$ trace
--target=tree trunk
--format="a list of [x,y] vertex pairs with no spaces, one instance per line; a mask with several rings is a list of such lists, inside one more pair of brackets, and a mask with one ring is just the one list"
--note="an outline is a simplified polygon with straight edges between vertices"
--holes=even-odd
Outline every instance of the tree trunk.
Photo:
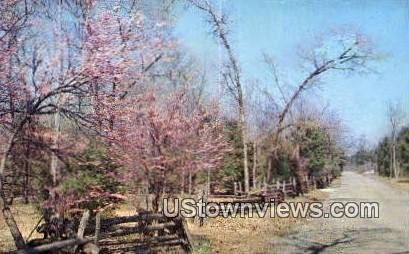
[[[52,148],[56,150],[58,148],[58,144],[60,136],[61,123],[60,108],[63,99],[61,94],[58,94],[56,103],[57,109],[54,115],[54,132],[52,143]],[[52,152],[51,157],[50,171],[52,178],[53,187],[57,187],[57,177],[58,163],[58,159],[55,153],[56,152]],[[63,38],[61,34],[62,30],[62,15],[61,17],[62,11],[62,1],[58,1],[58,23],[54,24],[57,26],[57,41],[61,44],[59,45],[64,45]],[[64,66],[63,61],[64,63],[64,57],[63,50],[61,47],[59,52],[60,56],[59,62],[60,72],[60,79],[62,80]],[[58,86],[60,87],[62,84],[59,83]]]
[[392,156],[393,170],[395,179],[398,180],[399,176],[397,165],[396,156],[396,143],[397,142],[393,141],[394,142],[392,148]]
[[184,194],[185,190],[185,177],[186,179],[185,174],[185,170],[183,170],[182,175],[182,181],[181,185],[182,183],[181,190],[181,194]]
[[210,186],[211,182],[210,184],[211,178],[211,174],[210,169],[209,167],[207,174],[208,172],[207,177],[207,186],[206,190],[207,189],[206,191],[207,195],[210,195]]
[[252,174],[253,180],[252,178],[253,182],[253,187],[255,190],[256,186],[256,176],[257,160],[257,145],[256,141],[254,141],[253,146],[253,165]]
[[250,188],[249,182],[249,178],[248,159],[248,153],[247,140],[247,136],[245,124],[245,119],[244,110],[242,103],[239,102],[240,125],[242,140],[243,156],[243,160],[244,180],[244,190],[247,194],[248,193]]
[[231,69],[231,72],[228,76],[230,77],[230,81],[226,81],[226,85],[229,86],[229,82],[231,82],[231,89],[230,89],[233,93],[236,101],[238,105],[239,123],[242,139],[243,160],[244,174],[245,192],[249,192],[249,179],[248,162],[247,139],[245,121],[245,115],[244,104],[243,91],[241,81],[240,69],[238,63],[231,46],[227,36],[226,29],[226,24],[223,22],[224,18],[217,13],[207,0],[204,5],[201,4],[195,1],[188,1],[192,4],[201,10],[206,12],[209,16],[210,20],[213,24],[215,28],[214,32],[216,37],[219,39],[222,45],[226,51]]
[[[53,149],[57,149],[58,147],[59,136],[60,130],[60,124],[61,116],[60,118],[59,108],[58,108],[56,113],[54,116],[54,130],[53,145]],[[50,166],[52,178],[52,181],[54,188],[57,184],[57,177],[58,163],[58,159],[54,152],[53,152],[51,156],[51,164]],[[59,105],[60,102],[58,100],[57,104]]]
[[193,172],[189,171],[189,183],[188,190],[190,196],[192,193],[192,173]]
[[26,205],[29,201],[29,185],[30,167],[31,167],[30,162],[30,142],[28,142],[26,143],[25,164],[24,183],[24,201]]
[[299,145],[296,145],[296,146],[291,157],[290,164],[291,171],[292,171],[296,179],[296,183],[297,187],[296,190],[297,194],[303,194],[307,192],[308,191],[306,182],[305,181],[305,177],[308,175],[307,162],[300,157],[300,150]]
[[8,205],[6,201],[6,197],[5,197],[3,188],[5,167],[8,155],[9,155],[14,144],[14,140],[17,134],[21,129],[24,124],[22,121],[22,125],[13,133],[8,142],[2,159],[0,165],[0,207],[2,211],[3,216],[6,223],[14,240],[17,249],[21,249],[25,248],[25,242],[19,229]]
[[267,183],[271,183],[272,179],[272,163],[273,159],[271,154],[267,159],[268,161],[267,172],[266,181]]
[[16,245],[17,249],[21,249],[25,248],[25,242],[23,237],[11,212],[10,208],[4,202],[5,200],[3,196],[2,196],[0,201],[2,209],[2,213],[5,221],[10,231]]
[[389,162],[389,178],[392,179],[394,173],[394,169],[393,154],[393,143],[390,143],[389,148],[390,155]]
[[159,207],[160,203],[161,192],[155,192],[152,200],[152,209],[154,212],[158,212],[159,211]]

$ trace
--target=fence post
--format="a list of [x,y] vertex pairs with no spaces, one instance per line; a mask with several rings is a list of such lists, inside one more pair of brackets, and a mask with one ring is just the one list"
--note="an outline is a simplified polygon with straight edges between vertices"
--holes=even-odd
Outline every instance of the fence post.
[[[85,231],[85,229],[87,225],[90,215],[90,210],[86,210],[83,214],[82,218],[81,218],[77,233],[77,237],[78,239],[82,239],[84,235]],[[72,250],[72,253],[75,253],[77,249],[78,245],[75,245]]]
[[[207,196],[205,191],[203,189],[202,198],[202,202],[207,203]],[[199,226],[203,226],[204,224],[204,219],[203,217],[199,217]]]
[[239,188],[239,193],[240,191],[239,195],[241,195],[242,191],[242,183],[240,182],[238,182]]
[[310,179],[308,175],[306,176],[305,177],[307,189],[307,192],[310,188]]
[[177,233],[180,238],[182,238],[182,245],[186,253],[191,253],[193,250],[192,242],[192,238],[190,232],[188,231],[188,227],[186,222],[184,218],[180,217],[177,217],[173,220],[175,224],[177,229],[176,229],[178,233]]
[[315,190],[317,188],[315,176],[312,176],[313,184]]
[[90,210],[86,210],[83,215],[81,219],[77,233],[77,237],[80,238],[82,238],[84,234],[86,228],[90,215]]
[[276,189],[280,189],[280,183],[278,179],[276,182]]
[[148,187],[144,187],[143,189],[144,191],[144,195],[146,207],[146,211],[149,211],[149,191]]
[[237,182],[234,182],[234,195],[237,196]]
[[282,186],[282,190],[285,195],[285,183],[286,185],[285,180],[283,180]]
[[267,195],[267,184],[265,181],[263,184],[263,191],[264,195]]
[[94,244],[98,247],[99,247],[99,243],[100,231],[100,227],[101,215],[99,211],[96,215],[96,219],[95,232],[95,237]]
[[189,182],[188,189],[189,195],[192,195],[192,172],[189,171]]
[[212,194],[210,192],[211,185],[210,187],[211,183],[210,169],[209,167],[207,174],[208,172],[207,177],[207,195],[208,195]]

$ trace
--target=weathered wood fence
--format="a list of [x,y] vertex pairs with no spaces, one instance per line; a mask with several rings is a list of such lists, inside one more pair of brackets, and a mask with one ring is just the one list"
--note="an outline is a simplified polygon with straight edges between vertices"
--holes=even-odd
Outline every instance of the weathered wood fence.
[[[249,193],[245,193],[242,189],[242,185],[239,181],[234,183],[234,196],[250,195],[259,193],[260,194],[264,194],[265,196],[270,193],[271,194],[281,191],[285,197],[294,197],[298,195],[297,190],[297,183],[295,178],[293,177],[286,180],[277,180],[273,179],[271,184],[267,184],[265,181],[260,183],[256,184],[258,190]],[[312,176],[305,176],[303,180],[307,186],[308,190],[326,187],[330,184],[335,177],[330,174],[326,174],[318,177]],[[212,196],[218,196],[217,194]]]
[[[185,221],[182,217],[168,218],[159,213],[145,212],[129,216],[106,218],[102,219],[99,212],[91,218],[94,223],[89,223],[91,216],[89,211],[85,211],[79,224],[76,236],[71,238],[30,247],[14,252],[19,254],[54,253],[75,253],[80,250],[84,253],[120,253],[132,251],[147,251],[159,247],[164,247],[179,246],[187,253],[192,253],[191,238]],[[224,203],[228,204],[245,203],[252,204],[270,202],[273,200],[278,203],[284,201],[286,197],[294,197],[300,193],[297,190],[297,183],[295,178],[291,178],[286,181],[280,180],[273,181],[273,184],[259,183],[259,188],[249,193],[244,193],[242,189],[241,183],[235,183],[233,195],[225,195],[210,194],[204,190],[201,198],[206,202],[214,202],[220,205]],[[335,176],[328,174],[317,177],[305,177],[304,182],[309,190],[328,186]],[[146,189],[142,194],[148,196]],[[199,224],[203,224],[202,217]],[[148,205],[148,199],[146,196],[146,202]]]
[[[235,205],[237,203],[241,205],[245,204],[245,207],[239,207],[239,209],[246,211],[255,208],[255,204],[265,203],[274,201],[276,203],[284,202],[286,197],[295,197],[300,194],[300,189],[294,177],[286,180],[281,180],[272,181],[274,184],[268,184],[264,182],[258,184],[258,188],[249,193],[243,192],[241,182],[234,183],[234,191],[233,195],[219,194],[215,193],[206,195],[207,192],[203,191],[203,200],[208,203],[210,202],[218,204],[221,207],[225,207],[229,204]],[[307,188],[307,191],[328,186],[335,177],[330,174],[325,174],[317,177],[313,176],[306,176],[303,180]],[[203,218],[200,218],[200,225],[203,225]],[[220,210],[220,214],[224,213]],[[252,207],[248,206],[252,204]]]
[[191,253],[192,249],[191,238],[184,219],[180,217],[172,218],[168,218],[159,213],[146,212],[130,216],[117,217],[101,219],[99,212],[95,217],[95,224],[87,226],[90,216],[89,211],[85,211],[83,215],[77,231],[77,236],[72,238],[28,248],[14,252],[20,254],[29,254],[49,252],[58,253],[76,253],[77,249],[81,248],[82,253],[119,253],[131,251],[142,251],[142,254],[153,248],[179,246],[187,253]]

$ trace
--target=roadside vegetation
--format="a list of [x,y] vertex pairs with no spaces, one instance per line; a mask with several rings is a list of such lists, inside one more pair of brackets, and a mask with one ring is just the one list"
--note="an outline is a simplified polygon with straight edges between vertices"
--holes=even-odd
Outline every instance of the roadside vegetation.
[[[303,42],[299,60],[303,67],[299,71],[300,80],[286,80],[286,70],[266,51],[259,61],[267,74],[267,79],[244,80],[240,61],[230,32],[236,28],[227,15],[207,1],[117,1],[77,1],[13,0],[0,2],[0,134],[1,162],[0,166],[1,252],[27,248],[34,238],[49,242],[64,240],[77,236],[82,216],[88,212],[93,221],[101,212],[106,218],[143,212],[161,212],[162,198],[209,194],[235,194],[235,186],[241,186],[240,195],[246,196],[278,181],[293,180],[299,200],[323,199],[324,195],[318,191],[309,192],[305,177],[316,177],[319,188],[326,186],[326,178],[340,175],[347,161],[347,148],[350,141],[344,125],[330,105],[322,105],[309,95],[318,87],[330,85],[325,82],[327,76],[357,73],[365,73],[377,57],[368,37],[358,32],[333,29],[308,45]],[[259,242],[261,253],[269,248],[268,235],[284,233],[303,221],[294,218],[282,219],[255,218],[251,219],[217,219],[206,221],[203,227],[190,223],[190,228],[201,253],[241,251],[251,252],[253,242]],[[206,71],[174,36],[174,21],[171,14],[193,7],[208,25],[215,42],[221,49],[221,66],[216,73],[220,78],[218,84],[207,77]],[[409,131],[391,120],[395,129],[390,139],[386,138],[372,154],[354,156],[358,165],[372,159],[375,153],[380,174],[398,178],[409,172]],[[268,80],[266,84],[258,85],[262,80]],[[239,246],[233,243],[243,239]]]
[[[294,232],[301,224],[308,223],[306,218],[295,218],[291,216],[287,218],[271,218],[268,216],[262,219],[256,216],[252,218],[224,218],[220,217],[206,220],[201,228],[198,224],[190,223],[190,229],[194,239],[194,243],[196,248],[194,253],[228,253],[234,251],[241,253],[267,253],[275,251],[279,252],[274,244],[272,236],[283,236]],[[328,194],[320,190],[315,190],[302,197],[298,197],[294,199],[290,199],[286,202],[312,202],[323,201],[327,198]]]
[[351,162],[358,166],[358,167],[362,172],[371,170],[375,171],[380,176],[388,178],[396,186],[402,186],[408,188],[409,178],[409,133],[408,116],[401,104],[388,103],[385,108],[386,110],[386,119],[389,132],[388,135],[384,136],[375,147],[370,147],[364,137],[359,141],[357,152],[351,156]]

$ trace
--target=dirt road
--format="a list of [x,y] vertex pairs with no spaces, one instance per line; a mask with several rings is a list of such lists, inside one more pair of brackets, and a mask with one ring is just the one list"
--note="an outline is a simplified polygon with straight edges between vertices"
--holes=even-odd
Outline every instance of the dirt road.
[[331,202],[378,202],[380,207],[379,210],[379,218],[373,219],[365,218],[330,218],[308,219],[308,223],[296,229],[296,231],[286,236],[272,239],[272,245],[275,246],[273,253],[409,253],[409,193],[395,189],[373,177],[365,176],[352,172],[344,172],[340,180],[328,189],[329,197],[324,203],[324,207],[328,207]]

